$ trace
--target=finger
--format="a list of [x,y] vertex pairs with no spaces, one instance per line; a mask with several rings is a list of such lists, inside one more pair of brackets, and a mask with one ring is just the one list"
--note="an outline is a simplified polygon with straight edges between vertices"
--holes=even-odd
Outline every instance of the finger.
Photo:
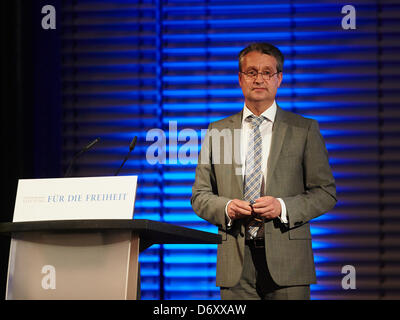
[[237,207],[245,210],[251,211],[251,207],[248,202],[238,200],[237,202],[234,202]]
[[251,210],[250,206],[248,210],[237,206],[234,206],[233,208],[236,213],[239,213],[245,215],[251,215]]
[[242,206],[250,206],[250,202],[248,201],[241,200],[237,199],[234,199],[233,202],[235,202],[237,205]]
[[243,201],[238,199],[233,199],[229,205],[228,204],[228,209],[231,208],[241,208],[245,210],[251,210],[251,208],[248,202]]
[[267,212],[259,214],[260,217],[267,218],[267,219],[271,218],[272,214],[271,212]]
[[253,209],[256,210],[262,210],[258,212],[263,212],[268,211],[274,208],[274,204],[261,202],[256,205],[258,206],[254,205],[253,204]]
[[280,215],[278,214],[280,214],[276,208],[272,208],[274,209],[269,210],[264,213],[260,214],[260,216],[262,216],[266,218],[274,218],[278,216]]
[[261,197],[255,200],[255,204],[253,206],[259,207],[264,206],[266,206],[274,203],[275,198],[270,196],[263,196],[265,197]]
[[267,212],[267,208],[266,207],[263,207],[259,208],[254,208],[253,211],[257,214],[262,214]]
[[274,206],[272,205],[268,205],[268,206],[260,208],[257,208],[253,210],[257,213],[257,214],[262,215],[270,214],[274,212]]
[[253,204],[253,208],[262,208],[267,206],[268,204],[269,203],[262,201],[258,201],[260,202],[257,202]]

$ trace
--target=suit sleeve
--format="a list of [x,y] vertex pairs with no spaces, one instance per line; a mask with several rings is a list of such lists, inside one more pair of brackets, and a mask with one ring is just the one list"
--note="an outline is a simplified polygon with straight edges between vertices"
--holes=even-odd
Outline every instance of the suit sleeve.
[[195,176],[195,181],[192,190],[191,204],[194,211],[198,216],[223,229],[227,229],[227,218],[225,212],[225,207],[230,199],[228,198],[219,196],[218,191],[216,177],[214,167],[212,163],[212,146],[210,133],[212,128],[212,124],[210,124],[203,142],[198,159]]
[[285,203],[289,222],[289,228],[296,227],[305,223],[312,219],[317,217],[330,210],[334,207],[337,201],[335,181],[329,163],[328,154],[323,137],[320,133],[317,121],[313,120],[312,121],[308,131],[303,158],[303,166],[305,191],[301,194],[289,197],[281,197]]

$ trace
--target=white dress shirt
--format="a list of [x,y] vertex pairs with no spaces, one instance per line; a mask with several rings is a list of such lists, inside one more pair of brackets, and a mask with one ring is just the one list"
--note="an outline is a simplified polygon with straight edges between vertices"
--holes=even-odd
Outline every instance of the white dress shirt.
[[[261,135],[262,143],[262,152],[261,167],[263,168],[263,172],[262,189],[266,185],[267,171],[267,167],[268,159],[270,151],[272,135],[272,131],[273,123],[275,119],[277,107],[274,99],[274,103],[259,116],[263,116],[269,120],[267,120],[262,122],[259,127]],[[240,154],[241,154],[242,172],[242,177],[244,182],[247,149],[249,145],[249,139],[252,128],[251,123],[245,120],[247,117],[254,114],[246,107],[248,106],[244,105],[242,121],[241,139],[240,143],[241,147]],[[284,201],[280,198],[276,198],[280,201],[281,207],[281,214],[279,217],[282,223],[288,223],[287,216],[286,207]],[[232,226],[232,222],[227,212],[227,208],[232,199],[227,204],[225,208],[225,212],[228,219],[228,227]],[[262,194],[265,194],[264,190],[262,190]]]

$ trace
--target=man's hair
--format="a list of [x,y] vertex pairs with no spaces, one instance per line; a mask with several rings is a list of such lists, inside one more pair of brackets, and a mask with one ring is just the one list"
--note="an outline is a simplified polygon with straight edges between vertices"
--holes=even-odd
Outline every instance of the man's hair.
[[276,47],[271,44],[263,42],[257,42],[249,45],[245,48],[240,51],[239,56],[239,71],[242,71],[241,66],[242,68],[242,61],[245,55],[246,55],[251,52],[255,51],[275,57],[275,58],[277,62],[277,72],[282,72],[283,70],[284,57],[281,51]]

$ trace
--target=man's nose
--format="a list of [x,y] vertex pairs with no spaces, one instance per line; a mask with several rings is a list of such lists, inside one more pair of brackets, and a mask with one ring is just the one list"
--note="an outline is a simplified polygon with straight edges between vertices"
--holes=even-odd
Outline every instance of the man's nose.
[[262,78],[262,73],[259,72],[259,74],[258,72],[254,81],[257,83],[263,83],[264,81],[263,76]]
[[255,79],[254,78],[255,83],[263,83],[264,81],[263,76],[262,78],[262,73],[257,73],[257,75]]

